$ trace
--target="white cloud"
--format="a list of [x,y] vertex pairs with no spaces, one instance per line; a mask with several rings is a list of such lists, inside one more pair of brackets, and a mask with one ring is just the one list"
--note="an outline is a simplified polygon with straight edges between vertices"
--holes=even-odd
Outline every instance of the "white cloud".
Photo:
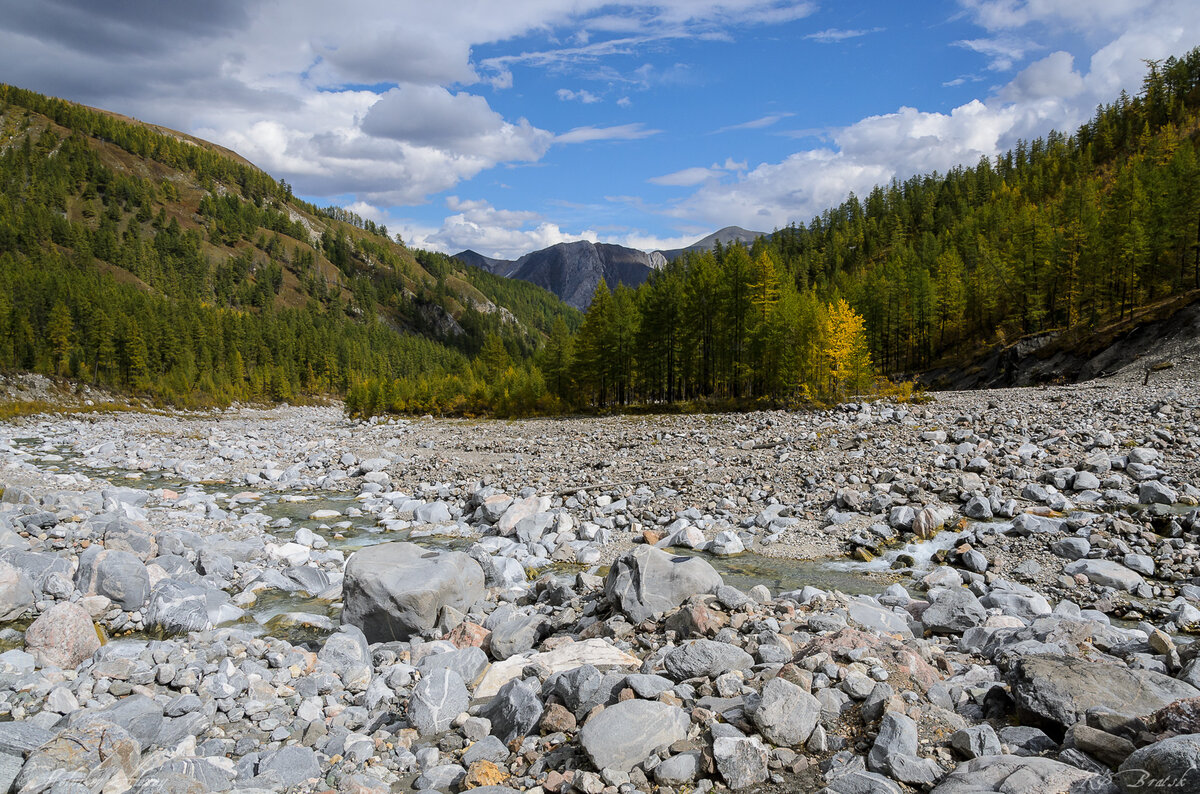
[[662,130],[646,128],[641,122],[604,127],[596,126],[585,126],[575,128],[554,138],[554,143],[567,144],[584,143],[615,140],[623,141],[636,140],[659,134]]
[[[499,14],[492,0],[466,0],[448,5],[419,0],[349,0],[341,4],[301,0],[282,5],[261,0],[213,0],[195,8],[138,0],[113,5],[74,0],[27,4],[3,0],[4,22],[0,31],[0,70],[8,82],[117,111],[201,135],[236,149],[307,196],[351,195],[368,202],[417,203],[501,163],[534,161],[545,155],[551,136],[534,122],[502,117],[480,95],[462,89],[484,82],[498,89],[513,86],[512,62],[551,68],[572,62],[590,67],[610,53],[638,53],[652,42],[705,37],[737,27],[771,24],[812,13],[812,3],[781,0],[612,0],[508,0]],[[571,43],[562,49],[526,59],[475,62],[473,48],[514,41],[531,34]],[[668,74],[625,75],[630,84],[642,85],[647,79],[671,79]],[[613,19],[631,20],[632,35],[613,34]],[[620,130],[592,133],[594,140],[620,137]],[[587,102],[598,93],[576,91],[576,100]],[[628,132],[626,140],[652,133],[645,129]],[[588,137],[582,130],[565,139]]]
[[668,174],[647,179],[649,183],[665,186],[694,186],[705,182],[721,175],[722,171],[701,167],[692,167]]
[[761,129],[771,126],[783,119],[795,115],[790,112],[780,112],[766,115],[753,120],[736,124],[721,127],[715,130],[714,133],[722,133],[731,131]]
[[831,28],[809,34],[804,37],[805,39],[812,40],[822,43],[835,43],[883,31],[883,27],[875,27],[868,29],[845,29]]
[[561,88],[556,91],[556,96],[562,101],[578,101],[584,104],[593,104],[602,101],[600,97],[585,89],[581,89],[577,91],[565,88]]
[[964,40],[955,43],[959,46],[972,50],[989,58],[988,69],[994,71],[1007,71],[1012,69],[1018,62],[1022,60],[1027,52],[1037,47],[1034,43],[1009,36],[999,36],[1001,37]]
[[[1056,51],[1026,66],[990,98],[973,100],[946,113],[903,107],[892,113],[870,116],[834,132],[830,146],[795,153],[778,163],[763,163],[746,172],[701,182],[695,192],[668,209],[670,216],[719,226],[732,223],[765,229],[806,222],[827,207],[840,203],[851,190],[862,196],[875,186],[920,173],[947,170],[1008,149],[1019,139],[1041,136],[1051,129],[1071,132],[1091,116],[1097,104],[1113,101],[1122,89],[1137,92],[1146,68],[1143,60],[1182,53],[1200,39],[1200,4],[1171,0],[1155,5],[1148,15],[1144,2],[1101,2],[1099,21],[1071,10],[1088,4],[1031,0],[1027,3],[964,3],[990,27],[1002,31],[1041,24],[1078,25],[1079,31],[1099,40],[1084,70],[1068,52]],[[1002,10],[1017,15],[1001,25]],[[1022,46],[1022,56],[1037,46]]]
[[492,163],[537,160],[545,153],[553,137],[551,133],[535,128],[525,118],[512,125],[491,109],[483,97],[462,93],[452,94],[442,87],[409,85],[389,90],[370,108],[361,123],[361,131],[371,136],[396,140],[416,146],[434,148],[454,154],[484,158]]

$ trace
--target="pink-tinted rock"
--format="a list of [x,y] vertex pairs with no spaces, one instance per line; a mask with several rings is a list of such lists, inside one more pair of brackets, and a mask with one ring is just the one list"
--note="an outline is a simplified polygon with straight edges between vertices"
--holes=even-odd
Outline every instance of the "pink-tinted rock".
[[25,635],[26,649],[41,666],[55,666],[65,669],[74,668],[93,655],[100,647],[100,641],[91,617],[83,607],[73,603],[60,603],[50,608],[31,624]]

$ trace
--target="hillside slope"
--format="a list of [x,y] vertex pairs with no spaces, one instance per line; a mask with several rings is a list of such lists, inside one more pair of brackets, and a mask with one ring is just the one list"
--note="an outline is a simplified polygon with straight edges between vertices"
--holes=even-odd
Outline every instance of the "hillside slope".
[[499,286],[449,258],[410,252],[383,227],[338,208],[322,209],[294,198],[289,188],[226,149],[177,132],[7,86],[0,86],[0,273],[6,288],[0,296],[0,368],[64,375],[190,404],[245,398],[289,399],[300,393],[342,392],[362,376],[464,370],[492,333],[516,356],[530,355],[541,346],[558,314],[578,323],[573,311],[533,285]]

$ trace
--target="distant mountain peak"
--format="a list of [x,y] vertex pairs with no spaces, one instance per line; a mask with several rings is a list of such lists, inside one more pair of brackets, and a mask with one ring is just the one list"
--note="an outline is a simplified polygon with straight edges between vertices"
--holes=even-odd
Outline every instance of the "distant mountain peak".
[[735,242],[750,245],[760,237],[767,236],[768,233],[748,230],[736,225],[732,225],[723,228],[703,238],[692,245],[679,249],[666,250],[659,252],[667,261],[673,261],[686,252],[713,250],[718,242],[722,245],[728,245]]

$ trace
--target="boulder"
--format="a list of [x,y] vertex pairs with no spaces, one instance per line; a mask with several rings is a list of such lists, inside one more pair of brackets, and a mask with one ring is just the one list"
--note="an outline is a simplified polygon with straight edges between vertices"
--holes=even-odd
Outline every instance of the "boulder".
[[202,586],[171,578],[167,578],[156,583],[151,591],[146,616],[146,626],[153,628],[159,628],[170,633],[184,633],[209,629],[212,625],[209,614],[207,589]]
[[760,701],[752,714],[752,720],[764,738],[778,746],[792,747],[803,744],[808,739],[819,720],[821,713],[821,702],[793,682],[777,677],[770,680],[762,689]]
[[439,733],[448,729],[458,715],[466,711],[470,704],[469,693],[461,676],[450,668],[440,668],[432,671],[415,686],[408,702],[408,719],[422,736]]
[[1089,708],[1102,707],[1134,716],[1148,715],[1180,699],[1200,696],[1200,690],[1167,675],[1149,670],[1131,668],[1119,663],[1073,656],[1029,655],[1018,659],[1012,664],[1008,678],[1019,713],[1036,723],[1064,729],[1082,720]]
[[758,738],[727,736],[720,736],[713,741],[713,756],[717,769],[731,790],[740,790],[763,783],[768,778],[767,751]]
[[1071,575],[1082,574],[1090,581],[1097,584],[1128,592],[1134,591],[1145,582],[1142,576],[1136,572],[1112,560],[1090,559],[1080,559],[1065,566],[1065,572]]
[[678,707],[659,702],[633,699],[617,703],[593,715],[584,725],[578,740],[597,770],[611,769],[627,772],[660,747],[685,739],[690,721],[686,712]]
[[491,722],[491,732],[506,744],[517,738],[533,734],[545,710],[538,686],[521,679],[514,679],[503,685],[481,714]]
[[405,639],[430,631],[436,624],[441,611],[446,605],[466,613],[484,594],[484,575],[480,565],[464,553],[431,551],[410,543],[395,542],[366,547],[352,554],[346,565],[343,586],[343,622],[359,627],[370,643]]
[[1124,794],[1160,793],[1165,794],[1177,794],[1200,791],[1200,732],[1167,738],[1136,750],[1122,763],[1114,778]]
[[606,596],[636,624],[656,614],[673,610],[693,595],[712,593],[723,584],[721,577],[713,567],[698,557],[674,556],[648,545],[643,545],[620,556],[613,562],[604,587]]
[[92,656],[101,646],[99,636],[91,617],[83,607],[71,602],[63,602],[54,605],[30,625],[25,636],[26,649],[41,666],[54,666],[66,669],[73,669]]
[[76,588],[86,595],[104,595],[119,605],[126,611],[138,610],[145,604],[150,592],[149,574],[143,562],[131,552],[107,549],[92,545],[81,554],[75,578]]
[[123,729],[111,723],[96,721],[77,728],[68,728],[30,754],[14,784],[16,790],[31,792],[81,790],[97,792],[108,789],[107,784],[111,781],[116,784],[111,790],[123,791],[129,788],[129,781],[133,779],[140,759],[141,749],[136,739]]
[[32,582],[26,574],[7,562],[0,561],[0,621],[10,621],[21,617],[33,608],[35,600]]
[[713,677],[732,670],[747,670],[753,665],[753,658],[742,649],[730,644],[706,639],[699,639],[686,642],[666,655],[664,662],[667,672],[678,681],[701,676]]
[[538,643],[549,630],[549,620],[539,612],[527,615],[518,615],[497,625],[493,628],[490,640],[490,647],[493,658],[499,661],[530,650]]
[[930,604],[921,615],[921,622],[927,631],[937,634],[960,634],[970,628],[982,625],[987,616],[985,608],[971,592],[961,587],[933,588],[929,594]]

